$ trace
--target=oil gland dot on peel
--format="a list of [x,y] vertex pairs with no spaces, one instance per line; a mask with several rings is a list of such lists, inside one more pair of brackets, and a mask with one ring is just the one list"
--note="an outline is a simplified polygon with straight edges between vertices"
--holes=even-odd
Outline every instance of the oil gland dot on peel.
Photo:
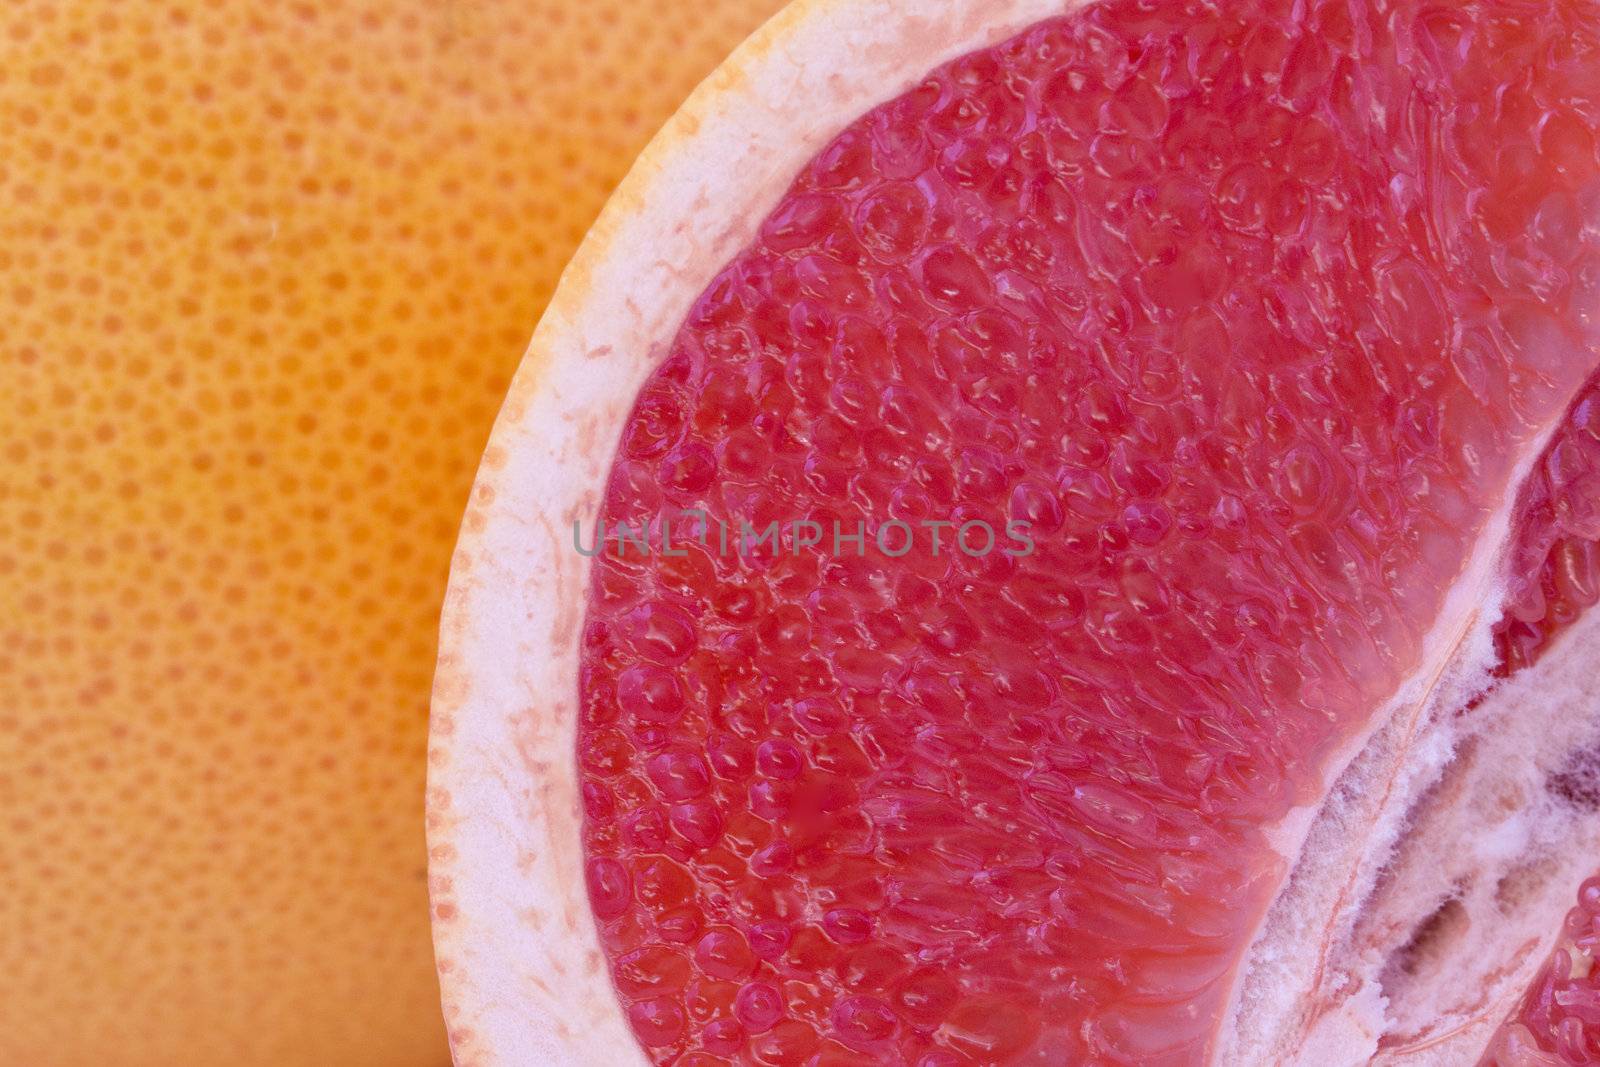
[[[719,552],[688,543],[683,559],[605,549],[594,558],[581,675],[580,770],[617,800],[589,808],[583,830],[594,914],[633,1030],[656,1062],[810,1063],[1200,1062],[1212,1043],[1234,971],[1274,890],[1277,867],[1259,832],[1319,788],[1322,763],[1419,664],[1423,636],[1512,476],[1511,461],[1565,416],[1570,427],[1543,460],[1551,508],[1522,510],[1525,597],[1501,648],[1527,660],[1556,624],[1594,599],[1591,516],[1578,506],[1595,421],[1579,401],[1600,337],[1589,314],[1600,257],[1595,231],[1556,225],[1600,180],[1593,142],[1600,27],[1574,2],[1521,11],[1487,4],[1173,6],[1156,12],[1110,0],[950,63],[838,134],[692,308],[621,436],[600,520],[657,525],[692,507],[716,523],[949,521],[948,543],[1029,522],[1032,553]],[[630,985],[634,953],[671,949],[672,988]]]

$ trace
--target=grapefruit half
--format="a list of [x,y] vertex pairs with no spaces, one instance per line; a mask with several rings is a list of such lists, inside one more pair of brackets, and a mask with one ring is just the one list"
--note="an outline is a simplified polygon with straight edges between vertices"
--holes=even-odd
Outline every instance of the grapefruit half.
[[[429,789],[430,884],[447,1022],[458,1064],[1468,1064],[1485,1054],[1593,1057],[1599,1051],[1568,910],[1600,851],[1593,783],[1600,708],[1592,693],[1600,346],[1599,10],[1592,3],[1251,2],[809,0],[787,8],[706,82],[644,155],[582,246],[533,338],[485,454],[453,565],[435,694]],[[1541,966],[1565,961],[1571,990],[1528,991]]]

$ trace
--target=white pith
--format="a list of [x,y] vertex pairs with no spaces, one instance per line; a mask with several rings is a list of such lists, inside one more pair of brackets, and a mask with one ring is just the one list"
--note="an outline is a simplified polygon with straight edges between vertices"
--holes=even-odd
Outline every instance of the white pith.
[[[1375,727],[1331,784],[1323,804],[1304,815],[1293,869],[1247,957],[1236,1009],[1224,1031],[1217,1063],[1325,1067],[1371,1063],[1445,1067],[1474,1063],[1548,954],[1577,887],[1600,861],[1600,814],[1573,804],[1548,788],[1550,780],[1600,745],[1600,692],[1593,685],[1600,612],[1585,614],[1538,664],[1485,691],[1495,656],[1489,635],[1497,613],[1475,611],[1459,642],[1429,677],[1375,717]],[[1445,919],[1418,945],[1413,937],[1443,905]],[[1500,592],[1491,585],[1481,593],[1484,604],[1496,603]],[[1410,975],[1401,967],[1410,946],[1415,965]]]
[[[1080,5],[1069,0],[801,0],[763,29],[701,88],[646,152],[582,246],[536,333],[493,432],[463,526],[444,613],[430,752],[428,817],[435,940],[452,1046],[458,1067],[621,1067],[644,1062],[609,979],[583,882],[575,756],[578,638],[589,567],[571,541],[574,520],[591,531],[616,442],[636,394],[697,295],[743,245],[803,165],[849,121],[908,88],[936,65]],[[1505,516],[1486,535],[1437,626],[1418,682],[1373,717],[1374,731],[1348,752],[1345,785],[1385,785],[1383,805],[1369,787],[1339,793],[1280,828],[1279,848],[1296,869],[1241,970],[1236,1013],[1221,1026],[1217,1063],[1330,1067],[1367,1062],[1387,1018],[1373,985],[1385,959],[1435,907],[1451,876],[1383,904],[1394,928],[1354,961],[1349,932],[1379,867],[1436,855],[1458,865],[1492,853],[1451,846],[1460,833],[1422,821],[1401,832],[1413,800],[1438,778],[1463,734],[1533,705],[1537,721],[1571,729],[1498,732],[1480,742],[1467,800],[1519,781],[1529,791],[1596,720],[1600,702],[1583,692],[1595,617],[1574,629],[1539,667],[1510,681],[1464,720],[1440,719],[1482,685],[1492,616],[1475,610],[1492,599]],[[1530,847],[1563,860],[1506,931],[1528,931],[1527,968],[1537,964],[1600,843],[1593,814],[1557,840],[1528,838]],[[1520,986],[1513,975],[1474,1018],[1480,1023],[1443,1058],[1417,1053],[1407,1063],[1468,1064]],[[1321,989],[1313,980],[1320,958],[1325,978],[1348,971],[1369,981],[1337,991],[1344,1000],[1303,1035],[1300,1016]],[[1319,857],[1339,878],[1318,875]]]

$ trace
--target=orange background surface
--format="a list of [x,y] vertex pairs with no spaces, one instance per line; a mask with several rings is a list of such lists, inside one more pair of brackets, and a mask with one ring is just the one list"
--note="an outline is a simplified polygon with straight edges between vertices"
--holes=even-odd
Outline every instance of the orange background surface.
[[0,18],[0,1063],[45,1067],[345,1067],[436,1067],[447,1062],[428,938],[421,811],[426,717],[438,611],[459,513],[500,396],[561,266],[614,183],[658,123],[777,0],[5,0]]

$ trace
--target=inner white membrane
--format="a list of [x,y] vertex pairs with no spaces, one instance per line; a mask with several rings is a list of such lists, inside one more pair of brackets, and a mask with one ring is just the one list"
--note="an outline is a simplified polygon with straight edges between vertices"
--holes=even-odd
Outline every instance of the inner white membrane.
[[[1296,863],[1246,960],[1235,1010],[1222,1036],[1216,1063],[1340,1067],[1369,1063],[1460,1067],[1474,1063],[1548,957],[1578,887],[1600,861],[1600,691],[1594,684],[1600,612],[1589,612],[1557,638],[1540,662],[1504,680],[1492,679],[1494,611],[1472,616],[1448,658],[1432,677],[1396,700],[1311,817]],[[1498,588],[1489,588],[1483,602],[1496,604]]]

